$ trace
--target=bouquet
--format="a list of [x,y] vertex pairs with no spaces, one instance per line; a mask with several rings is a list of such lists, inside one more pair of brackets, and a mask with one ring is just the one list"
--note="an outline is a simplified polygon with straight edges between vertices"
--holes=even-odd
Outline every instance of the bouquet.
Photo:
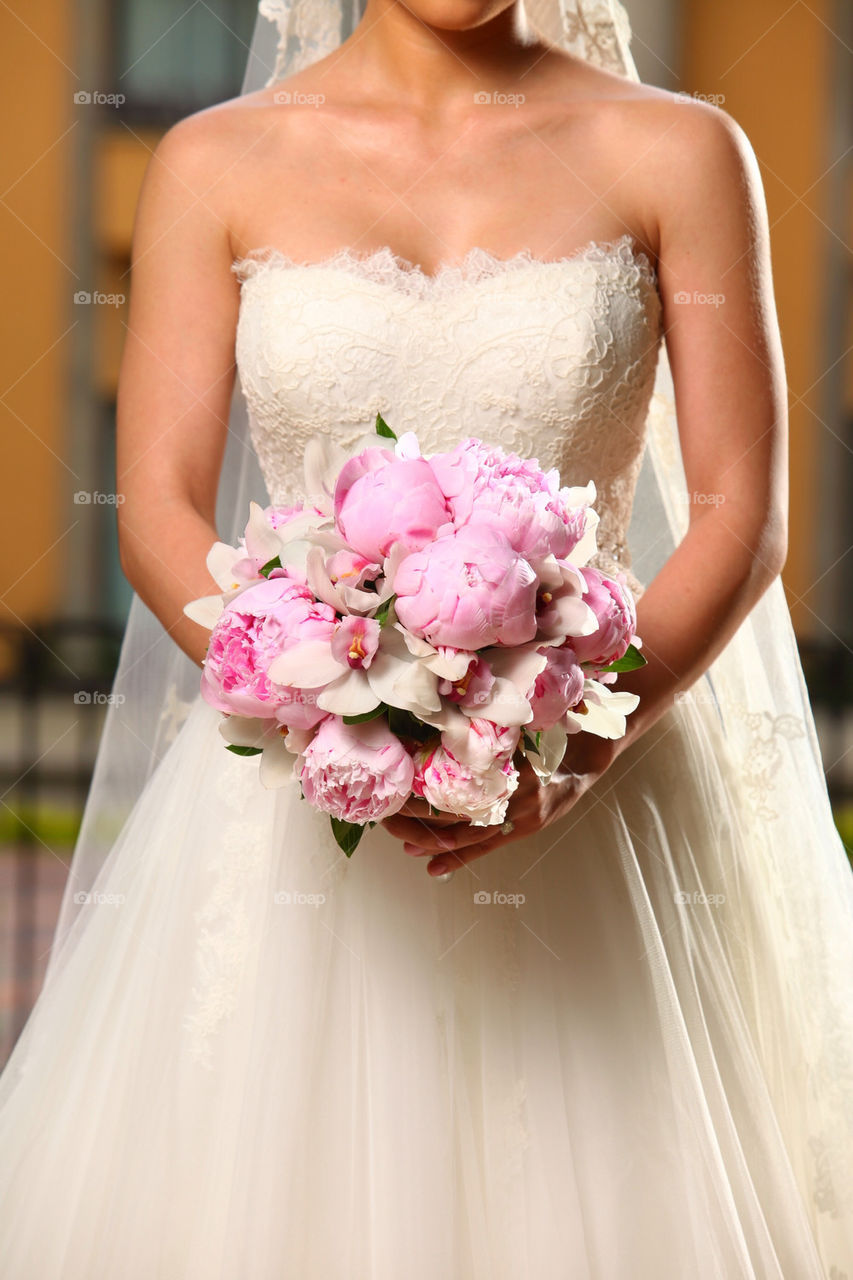
[[433,809],[482,826],[503,823],[523,756],[547,785],[565,754],[567,735],[583,731],[609,738],[622,737],[638,696],[612,688],[619,672],[643,665],[633,597],[623,578],[608,577],[587,563],[596,550],[595,486],[561,489],[558,474],[474,438],[426,459],[413,433],[397,437],[378,414],[375,431],[351,457],[322,439],[311,441],[305,457],[307,502],[293,507],[252,505],[239,547],[216,542],[206,563],[222,594],[192,601],[183,612],[212,631],[200,678],[203,697],[224,716],[218,727],[230,751],[259,756],[260,782],[271,788],[296,776],[309,803],[330,815],[335,838],[349,857],[367,827],[398,811],[412,795],[425,798]]

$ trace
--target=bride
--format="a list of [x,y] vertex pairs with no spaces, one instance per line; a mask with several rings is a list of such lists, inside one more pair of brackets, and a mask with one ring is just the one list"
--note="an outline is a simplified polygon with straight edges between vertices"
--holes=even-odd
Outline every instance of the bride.
[[[179,122],[157,146],[143,186],[134,238],[131,315],[119,389],[119,478],[123,567],[136,593],[111,710],[43,991],[0,1082],[0,1250],[5,1280],[321,1280],[574,1280],[632,1275],[647,1280],[841,1280],[853,1270],[853,887],[832,820],[779,573],[786,555],[786,385],[773,297],[766,207],[750,142],[725,112],[639,83],[629,54],[627,17],[619,4],[508,0],[365,0],[367,5],[263,0],[250,66],[263,64],[266,33],[278,34],[278,62],[266,85]],[[245,523],[247,501],[298,502],[303,449],[318,434],[351,448],[381,413],[397,431],[416,430],[426,453],[473,435],[560,469],[563,484],[597,483],[598,563],[633,585],[647,666],[622,680],[641,697],[623,740],[577,735],[551,788],[524,777],[500,832],[434,819],[417,802],[369,833],[348,862],[294,785],[263,789],[253,760],[228,754],[197,684],[209,635],[182,608],[214,589],[204,561],[212,541]]]

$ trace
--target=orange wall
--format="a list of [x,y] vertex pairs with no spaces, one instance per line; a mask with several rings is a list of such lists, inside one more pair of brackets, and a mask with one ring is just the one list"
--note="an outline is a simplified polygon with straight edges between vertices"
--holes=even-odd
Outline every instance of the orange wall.
[[62,461],[67,455],[63,399],[68,374],[66,330],[73,321],[71,300],[75,284],[71,261],[68,197],[72,154],[69,135],[63,136],[72,124],[72,78],[68,69],[69,23],[74,8],[60,0],[30,0],[26,6],[18,6],[23,22],[6,6],[0,6],[0,47],[3,51],[0,81],[0,112],[4,121],[0,166],[0,242],[2,246],[3,304],[0,308],[0,349],[2,356],[0,415],[0,467],[4,501],[0,505],[0,545],[3,549],[0,619],[31,621],[51,614],[59,587],[66,531],[72,520],[70,501],[75,479]]

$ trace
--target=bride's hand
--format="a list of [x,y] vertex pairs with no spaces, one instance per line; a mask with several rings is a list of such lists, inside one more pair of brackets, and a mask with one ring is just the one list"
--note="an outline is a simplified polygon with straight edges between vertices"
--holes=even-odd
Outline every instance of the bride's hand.
[[405,851],[412,856],[429,856],[427,870],[432,877],[457,869],[502,845],[535,833],[564,816],[584,793],[604,772],[616,755],[616,743],[588,733],[579,733],[569,737],[565,756],[558,772],[547,786],[543,786],[526,760],[519,771],[519,784],[509,802],[505,819],[512,824],[512,831],[505,833],[496,826],[477,827],[450,815],[433,816],[427,801],[413,798],[396,814],[384,820],[383,825],[390,834],[403,841]]

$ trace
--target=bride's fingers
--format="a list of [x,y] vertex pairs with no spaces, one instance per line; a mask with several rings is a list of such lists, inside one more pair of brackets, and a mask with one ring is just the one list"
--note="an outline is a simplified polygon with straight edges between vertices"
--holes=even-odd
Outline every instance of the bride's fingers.
[[431,857],[425,869],[432,878],[464,867],[497,848],[520,838],[525,832],[519,829],[517,825],[511,834],[502,834],[499,828],[481,828],[485,834],[483,838],[458,848],[452,852],[440,852]]
[[438,825],[449,825],[458,823],[460,819],[457,815],[445,813],[437,813],[432,811],[428,803],[420,798],[414,797],[408,801],[397,811],[400,816],[414,818]]
[[408,854],[415,856],[448,854],[457,859],[453,866],[480,856],[498,845],[518,839],[527,829],[531,822],[537,826],[538,809],[525,805],[515,805],[513,813],[513,827],[511,832],[503,832],[500,826],[473,826],[465,821],[450,829],[436,834],[434,839],[427,839],[422,835],[404,839],[404,849]]
[[414,818],[401,818],[398,814],[384,820],[383,824],[392,836],[404,842],[406,853],[433,853],[456,847],[457,843],[461,843],[460,835],[464,832],[470,830],[468,823],[455,818],[454,823],[434,826],[427,822]]

